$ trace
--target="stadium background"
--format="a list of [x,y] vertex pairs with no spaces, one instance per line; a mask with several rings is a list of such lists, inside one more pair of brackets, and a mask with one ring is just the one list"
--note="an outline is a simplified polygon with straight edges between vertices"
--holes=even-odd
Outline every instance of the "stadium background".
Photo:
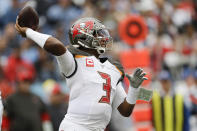
[[[48,106],[52,103],[49,98],[62,92],[66,96],[59,100],[64,100],[64,104],[68,104],[69,90],[66,86],[64,78],[60,75],[55,58],[44,51],[34,43],[19,36],[14,29],[14,25],[18,12],[26,5],[30,5],[36,9],[40,17],[40,26],[39,30],[44,33],[51,34],[63,42],[66,46],[69,42],[67,33],[72,22],[79,18],[89,16],[97,18],[103,22],[109,29],[114,41],[114,46],[111,55],[115,58],[120,60],[128,73],[132,72],[135,67],[139,66],[143,67],[148,74],[150,80],[142,86],[156,91],[161,88],[161,79],[170,80],[173,93],[181,92],[185,98],[184,101],[191,112],[195,112],[189,116],[190,130],[196,130],[197,121],[195,116],[197,101],[197,56],[197,1],[195,0],[0,0],[0,87],[3,99],[6,102],[6,98],[16,90],[16,83],[20,67],[24,68],[31,71],[31,75],[35,78],[31,86],[31,91],[39,96]],[[114,113],[110,131],[116,131],[137,130],[150,130],[154,129],[152,122],[152,116],[151,103],[137,102],[139,103],[136,107],[132,118],[123,118],[116,113]],[[130,45],[120,38],[119,29],[119,23],[123,21],[129,15],[140,15],[145,21],[148,28],[148,32],[145,41],[137,41],[134,45]],[[14,59],[20,59],[19,62]],[[26,65],[28,62],[28,68]],[[191,95],[193,96],[191,100]]]

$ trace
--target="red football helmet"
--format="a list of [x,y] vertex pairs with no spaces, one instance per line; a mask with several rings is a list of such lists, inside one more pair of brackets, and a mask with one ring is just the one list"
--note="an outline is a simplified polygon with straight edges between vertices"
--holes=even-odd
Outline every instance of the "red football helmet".
[[113,42],[112,38],[109,33],[105,26],[98,20],[94,18],[82,18],[78,20],[77,20],[72,26],[69,31],[69,37],[72,45],[77,48],[81,46],[86,48],[95,49],[97,50],[99,54],[103,54],[106,50],[110,50],[112,46]]

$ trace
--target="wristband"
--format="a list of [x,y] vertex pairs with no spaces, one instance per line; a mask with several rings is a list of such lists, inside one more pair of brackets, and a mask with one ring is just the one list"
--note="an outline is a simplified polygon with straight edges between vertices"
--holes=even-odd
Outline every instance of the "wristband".
[[137,99],[138,99],[138,95],[139,95],[140,88],[137,88],[129,87],[128,93],[126,99],[126,101],[130,104],[135,104]]
[[32,30],[32,29],[28,28],[26,31],[26,34],[27,38],[31,39],[32,40],[36,43],[42,48],[43,48],[48,38],[52,36],[51,35],[43,34]]

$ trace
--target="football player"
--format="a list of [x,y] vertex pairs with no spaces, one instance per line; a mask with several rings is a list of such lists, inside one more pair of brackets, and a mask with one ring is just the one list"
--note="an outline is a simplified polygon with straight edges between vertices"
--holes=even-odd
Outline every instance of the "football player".
[[121,81],[125,75],[120,65],[114,62],[105,58],[98,58],[101,54],[105,53],[105,51],[110,49],[112,45],[112,40],[106,27],[98,20],[94,18],[81,18],[74,23],[71,27],[69,33],[71,45],[65,48],[64,44],[55,38],[49,35],[40,33],[32,30],[32,29],[24,27],[20,27],[17,20],[15,26],[18,33],[32,40],[36,43],[42,48],[56,57],[61,72],[66,79],[67,86],[70,88],[70,92],[69,103],[68,111],[59,128],[59,131],[104,131],[110,120],[111,116],[112,110],[118,109],[118,110],[123,116],[128,117],[132,112],[136,102],[139,92],[139,87],[142,83],[146,79],[145,74],[141,68],[137,68],[132,76],[128,76],[129,80],[131,81],[129,90],[127,96],[122,86]]

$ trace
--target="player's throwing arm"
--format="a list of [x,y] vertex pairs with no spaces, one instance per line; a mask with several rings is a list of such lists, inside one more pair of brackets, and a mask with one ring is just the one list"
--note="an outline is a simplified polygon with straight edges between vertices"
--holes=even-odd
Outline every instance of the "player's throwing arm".
[[[32,7],[26,7],[20,11],[18,18],[17,16],[15,27],[19,34],[24,37],[31,39],[33,41],[48,52],[55,56],[56,56],[58,64],[59,64],[60,68],[60,69],[64,75],[70,75],[70,73],[74,71],[76,66],[72,55],[69,51],[65,51],[67,50],[63,43],[58,40],[50,35],[37,32],[35,27],[39,28],[38,27],[38,25],[34,25],[30,24],[33,23],[28,19],[32,19],[33,18],[29,18],[31,15],[36,18],[38,17],[36,13],[33,13],[33,9],[30,8]],[[23,27],[18,23],[25,23],[23,26],[27,25],[28,27]],[[39,23],[34,22],[34,23],[38,24]],[[21,19],[24,18],[25,20]],[[26,19],[25,17],[26,15]],[[20,22],[19,20],[20,18]],[[33,21],[35,20],[31,20]],[[27,22],[26,24],[25,22]],[[31,9],[28,9],[29,8]],[[30,15],[27,15],[28,14]]]
[[42,48],[43,48],[49,52],[50,53],[54,55],[59,56],[65,53],[66,52],[66,48],[64,46],[60,41],[53,37],[49,35],[40,33],[35,31],[30,28],[24,27],[19,26],[18,22],[18,18],[16,21],[16,23],[15,27],[19,34],[23,35],[21,36],[26,36],[28,38],[32,40],[36,43]]

